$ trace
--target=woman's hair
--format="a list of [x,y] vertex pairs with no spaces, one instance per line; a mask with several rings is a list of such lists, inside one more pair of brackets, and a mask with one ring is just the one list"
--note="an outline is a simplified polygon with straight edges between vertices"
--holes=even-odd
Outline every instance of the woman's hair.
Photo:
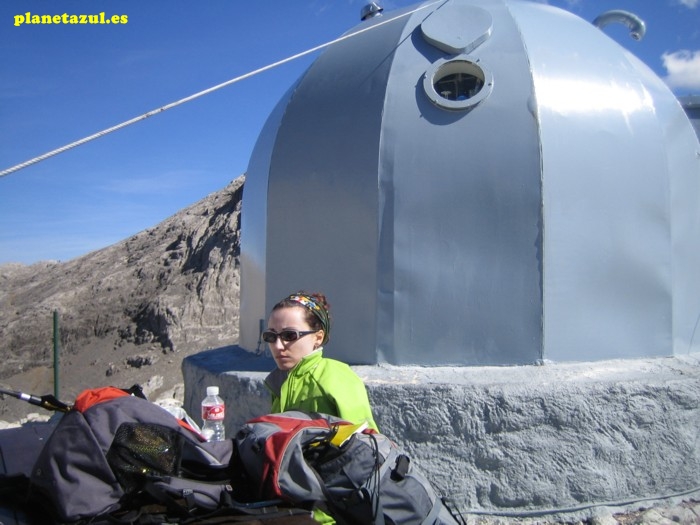
[[298,291],[286,297],[273,306],[272,311],[288,307],[303,307],[305,312],[305,320],[313,330],[324,330],[324,337],[323,344],[327,343],[330,337],[331,319],[329,311],[330,307],[324,294],[320,293],[308,293],[304,291]]

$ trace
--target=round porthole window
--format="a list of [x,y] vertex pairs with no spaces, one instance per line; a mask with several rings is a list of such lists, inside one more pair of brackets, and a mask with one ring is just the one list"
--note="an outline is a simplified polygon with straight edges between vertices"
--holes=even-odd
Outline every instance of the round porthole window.
[[492,74],[480,66],[476,61],[465,55],[447,60],[444,59],[436,63],[426,72],[424,80],[424,90],[432,102],[443,108],[453,110],[461,110],[473,107],[486,98],[491,92],[493,85]]

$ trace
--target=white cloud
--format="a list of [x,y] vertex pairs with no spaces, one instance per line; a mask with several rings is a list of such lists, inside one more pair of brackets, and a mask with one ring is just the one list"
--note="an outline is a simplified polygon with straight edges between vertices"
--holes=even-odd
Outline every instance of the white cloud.
[[[662,58],[663,64],[668,73],[665,80],[668,85],[673,88],[679,88],[700,89],[700,50],[693,51],[685,50],[680,50],[672,53],[663,53]],[[684,0],[689,3],[692,0]]]
[[692,9],[696,8],[699,4],[699,0],[678,0],[678,3]]

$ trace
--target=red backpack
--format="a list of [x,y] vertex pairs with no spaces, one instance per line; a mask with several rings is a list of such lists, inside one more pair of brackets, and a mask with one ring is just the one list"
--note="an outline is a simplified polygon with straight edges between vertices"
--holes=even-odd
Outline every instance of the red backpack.
[[[291,411],[280,414],[270,414],[249,420],[239,431],[234,438],[237,444],[239,458],[252,484],[253,495],[260,499],[272,499],[279,498],[297,503],[313,502],[324,498],[322,485],[314,472],[307,467],[303,452],[314,445],[328,439],[333,425],[328,417],[317,414],[310,415],[300,412]],[[334,424],[351,424],[334,417]]]
[[285,413],[267,415],[250,420],[240,429],[234,439],[242,466],[258,498],[280,498],[296,506],[315,506],[332,515],[338,523],[422,525],[457,525],[458,521],[435,492],[429,482],[389,438],[370,429],[366,429],[330,415],[290,411]]

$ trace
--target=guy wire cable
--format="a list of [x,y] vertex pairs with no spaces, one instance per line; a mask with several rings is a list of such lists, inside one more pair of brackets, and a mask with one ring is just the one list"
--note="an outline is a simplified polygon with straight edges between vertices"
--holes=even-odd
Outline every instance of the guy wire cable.
[[96,133],[6,169],[0,171],[0,178],[61,153],[153,116],[220,89],[297,59],[345,40],[412,14],[445,0],[437,0],[428,4],[420,6],[410,11],[338,38],[263,67],[196,93],[148,112],[119,124]]

